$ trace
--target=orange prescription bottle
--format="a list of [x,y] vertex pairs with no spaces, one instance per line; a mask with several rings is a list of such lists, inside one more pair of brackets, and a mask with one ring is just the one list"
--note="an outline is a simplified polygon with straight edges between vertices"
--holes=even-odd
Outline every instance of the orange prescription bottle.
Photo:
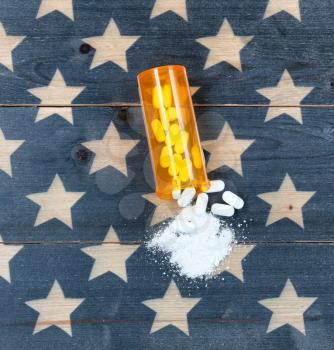
[[204,158],[199,136],[185,67],[177,65],[170,65],[150,69],[138,74],[139,89],[143,111],[145,124],[156,187],[156,194],[163,199],[172,199],[173,192],[189,187],[194,187],[199,192],[209,190],[209,182],[207,178]]

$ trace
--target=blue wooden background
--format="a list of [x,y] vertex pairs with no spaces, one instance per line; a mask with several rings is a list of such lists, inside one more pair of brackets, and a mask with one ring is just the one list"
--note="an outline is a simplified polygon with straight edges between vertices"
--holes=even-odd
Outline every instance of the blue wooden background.
[[[10,261],[0,257],[0,266],[10,268],[10,281],[0,274],[0,348],[6,350],[37,349],[223,349],[230,350],[333,349],[334,319],[334,110],[334,29],[333,25],[334,5],[330,0],[291,0],[290,5],[282,0],[174,0],[176,11],[183,1],[187,8],[188,21],[172,10],[150,19],[156,0],[1,0],[0,5],[0,20],[8,36],[26,37],[11,51],[13,70],[0,60],[0,127],[7,140],[26,140],[10,157],[12,177],[0,167],[0,232],[3,246],[24,246]],[[227,271],[210,280],[189,281],[181,276],[159,256],[155,256],[146,250],[144,242],[157,228],[150,225],[157,206],[142,197],[154,191],[137,89],[136,75],[146,68],[165,64],[182,64],[187,68],[191,85],[199,88],[193,96],[202,141],[217,139],[225,124],[229,124],[236,138],[255,141],[241,156],[243,176],[225,165],[209,173],[210,179],[224,179],[227,187],[244,197],[246,205],[229,223],[235,226],[237,242],[256,246],[242,261],[244,281]],[[173,277],[183,297],[202,298],[187,316],[189,335],[172,325],[150,334],[156,313],[142,302],[163,297]],[[40,207],[25,196],[47,191],[56,173],[60,176],[66,191],[86,193],[71,210],[73,229],[56,219],[34,226]],[[83,248],[101,245],[111,225],[122,243],[140,246],[126,261],[127,282],[111,271],[89,280],[95,260],[83,252]],[[298,191],[317,192],[302,208],[303,228],[287,217],[269,225],[265,225],[271,209],[269,204],[259,198],[259,194],[277,191],[288,172]],[[286,324],[268,333],[272,312],[260,304],[260,300],[278,297],[289,278],[299,296],[318,298],[302,315],[306,334],[291,325],[295,315],[286,315]],[[57,320],[71,325],[72,335],[47,320],[48,328],[33,334],[40,314],[25,303],[46,298],[56,279],[66,298],[85,299],[71,314],[70,319]],[[112,165],[90,174],[96,155],[84,143],[103,138],[112,121],[122,140],[140,140],[126,156],[127,176]],[[240,51],[242,71],[224,60],[205,70],[209,50],[196,40],[217,35],[224,19],[228,20],[236,36],[252,36],[252,40]],[[113,61],[115,53],[107,51],[110,61],[90,69],[96,50],[85,43],[85,38],[101,36],[112,18],[123,36],[140,37],[126,52],[128,72]],[[289,72],[296,87],[311,87],[310,92],[296,107],[294,91],[279,98],[286,111],[269,121],[265,121],[271,101],[256,90],[277,86],[285,69]],[[48,86],[58,68],[68,86],[82,87],[83,91],[69,104],[60,101],[49,116],[42,120],[36,120],[37,114],[55,104],[53,96],[42,101],[32,94],[30,89]],[[279,3],[288,10],[295,2],[299,6],[301,21],[285,10],[263,19],[269,1]],[[58,3],[58,9],[38,18],[38,10],[49,1],[50,8]],[[73,124],[61,117],[64,109],[72,107]],[[302,124],[288,114],[297,107],[301,110]],[[74,20],[62,13],[69,8],[73,10]],[[104,243],[119,246],[116,240]],[[6,43],[0,33],[0,46]],[[59,94],[66,100],[66,89]],[[211,155],[205,151],[207,161]]]

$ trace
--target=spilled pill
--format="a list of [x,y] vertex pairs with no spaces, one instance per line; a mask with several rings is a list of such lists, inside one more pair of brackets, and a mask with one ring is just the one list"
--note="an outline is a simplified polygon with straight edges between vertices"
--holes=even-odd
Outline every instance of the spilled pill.
[[181,190],[177,189],[178,190],[173,190],[172,195],[173,199],[178,200],[180,198],[181,194]]
[[213,193],[223,191],[225,187],[225,185],[224,181],[220,180],[213,180],[211,181],[210,182],[210,188],[205,192],[208,193]]
[[238,196],[230,191],[225,191],[227,192],[224,192],[222,197],[225,202],[230,205],[236,209],[242,209],[244,205],[244,201]]
[[208,195],[205,193],[200,193],[197,198],[195,206],[195,211],[196,215],[203,215],[206,211],[207,206],[208,202]]
[[229,205],[218,203],[214,203],[211,208],[211,212],[216,215],[227,217],[229,217],[233,216],[235,211],[233,207]]
[[181,207],[185,207],[189,205],[192,201],[195,195],[196,195],[196,191],[194,187],[187,187],[182,193],[179,199],[178,200],[178,205]]

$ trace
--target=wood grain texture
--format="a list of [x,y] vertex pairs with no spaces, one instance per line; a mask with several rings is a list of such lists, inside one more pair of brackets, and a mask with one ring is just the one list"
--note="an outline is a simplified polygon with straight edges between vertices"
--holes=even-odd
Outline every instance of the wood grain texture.
[[[63,5],[52,11],[55,1],[42,1],[24,2],[20,0],[6,1],[0,3],[0,20],[9,36],[25,38],[12,52],[0,67],[0,81],[1,85],[0,104],[34,104],[45,103],[29,93],[29,89],[48,86],[57,69],[61,70],[67,85],[85,88],[72,104],[119,104],[138,103],[136,75],[149,67],[166,64],[182,64],[187,67],[192,85],[201,87],[194,97],[195,102],[201,104],[270,104],[269,100],[256,91],[276,86],[285,70],[289,72],[295,85],[311,91],[302,99],[301,104],[333,104],[334,91],[331,85],[334,66],[331,53],[333,49],[331,21],[334,11],[331,0],[315,1],[300,1],[296,6],[296,1],[236,0],[227,1],[215,0],[187,0],[187,22],[185,18],[184,2],[180,0],[177,8],[166,11],[153,0],[94,1],[76,0],[70,9],[70,1],[63,1]],[[231,41],[229,47],[234,53],[232,63],[228,57],[217,57],[216,64],[205,69],[208,58],[213,51],[199,43],[207,38],[213,38],[213,48],[220,48],[222,44],[217,35],[224,21],[228,21],[236,38],[253,37],[243,48],[238,47],[238,41]],[[83,45],[86,38],[95,38],[92,47],[103,37],[110,20],[114,20],[122,38],[139,38],[121,55],[110,48],[113,44],[111,39],[104,47],[91,48]],[[295,95],[286,91],[284,105],[295,105]],[[158,7],[160,15],[152,17],[153,9]],[[94,67],[96,61],[105,62]],[[13,73],[10,63],[13,59]]]
[[[152,234],[151,222],[157,223],[168,218],[167,212],[144,197],[155,191],[142,116],[139,108],[73,108],[73,125],[57,114],[36,122],[37,108],[0,108],[0,126],[6,140],[17,140],[24,141],[5,163],[1,163],[0,184],[1,234],[5,241],[20,242],[100,242],[112,224],[121,241],[137,242]],[[243,175],[234,167],[223,161],[209,175],[210,179],[224,179],[227,188],[239,194],[245,199],[246,205],[230,222],[236,229],[238,240],[251,242],[302,241],[333,241],[333,203],[334,183],[333,152],[334,148],[333,129],[334,111],[330,109],[303,108],[303,126],[285,114],[265,124],[266,108],[198,108],[197,113],[202,142],[219,140],[220,131],[228,124],[237,140],[256,140],[244,152],[236,154],[242,165]],[[81,195],[66,211],[57,212],[57,206],[53,206],[53,200],[61,207],[63,197],[56,191],[54,196],[48,196],[50,212],[41,210],[41,206],[28,198],[33,194],[47,194],[57,173],[64,187],[64,194]],[[271,206],[272,200],[261,196],[279,190],[288,173],[297,192],[281,190],[285,201],[284,206]],[[102,141],[111,125],[117,130],[117,139]],[[210,203],[221,200],[220,194],[210,194]],[[300,201],[300,193],[314,194],[306,200]],[[211,150],[205,153],[207,163],[213,156]],[[224,152],[224,138],[216,146]],[[100,152],[104,159],[95,169]],[[12,170],[12,178],[8,174],[9,165]]]
[[[70,0],[1,0],[0,8],[0,350],[80,349],[197,350],[207,349],[246,350],[332,350],[334,339],[333,287],[334,261],[334,160],[333,7],[332,0]],[[194,282],[182,277],[161,253],[148,251],[144,242],[158,229],[160,224],[179,211],[175,203],[156,201],[154,186],[137,90],[136,74],[145,69],[164,64],[186,65],[190,80],[210,179],[224,179],[227,188],[244,198],[246,206],[227,222],[236,230],[236,240],[231,255],[219,265],[211,278]],[[221,194],[211,194],[210,204],[221,200]]]
[[[218,349],[222,344],[229,349],[272,349],[283,348],[330,349],[327,345],[333,341],[334,314],[328,303],[333,303],[332,282],[328,277],[334,274],[334,247],[314,244],[258,244],[242,261],[244,282],[226,271],[214,279],[193,284],[174,273],[159,256],[150,256],[144,247],[139,248],[126,262],[128,284],[110,271],[89,281],[89,276],[94,263],[90,257],[82,253],[78,245],[44,246],[33,244],[24,247],[11,262],[12,278],[11,287],[0,279],[1,301],[7,300],[0,312],[1,318],[0,331],[6,335],[6,344],[4,337],[0,338],[0,345],[11,349],[15,336],[19,336],[26,348],[45,348],[49,342],[60,345],[55,340],[60,337],[62,346],[73,349],[86,348],[107,348],[111,344],[118,348],[125,348],[144,349],[202,349],[204,344],[209,349]],[[171,324],[149,335],[156,313],[144,305],[142,301],[163,298],[173,278],[183,298],[201,299],[187,315],[188,336]],[[69,308],[73,304],[71,299],[84,299],[72,313],[70,322],[67,317],[55,320],[62,327],[72,330],[72,337],[63,335],[62,329],[51,327],[55,321],[50,317],[44,319],[42,326],[48,328],[32,337],[39,314],[26,305],[26,301],[46,299],[54,283],[52,276],[61,266],[62,272],[57,279]],[[298,325],[304,324],[306,337],[295,327],[290,326],[295,320],[295,313],[285,313],[284,324],[271,332],[267,332],[273,313],[258,302],[269,298],[274,299],[279,297],[287,283],[287,275],[299,298],[318,298],[303,312]],[[169,322],[180,320],[181,314],[173,303],[160,304],[171,316]],[[285,300],[289,301],[294,295],[285,292]],[[95,330],[87,337],[88,329]],[[9,292],[15,290],[15,298]],[[36,266],[36,257],[41,262]],[[324,326],[327,331],[323,337]]]

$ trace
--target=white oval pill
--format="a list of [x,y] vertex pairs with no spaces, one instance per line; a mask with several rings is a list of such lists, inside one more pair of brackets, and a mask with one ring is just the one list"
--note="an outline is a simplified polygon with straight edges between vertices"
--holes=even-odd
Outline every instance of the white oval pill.
[[233,216],[235,211],[233,207],[229,205],[218,203],[214,203],[211,208],[211,212],[216,215],[222,216],[229,217]]
[[192,201],[196,194],[196,191],[194,187],[187,187],[182,193],[179,199],[178,200],[178,205],[181,207],[185,207],[189,205]]
[[172,195],[173,199],[178,200],[180,198],[181,192],[180,190],[174,190],[172,193]]
[[220,180],[213,180],[211,181],[210,182],[210,188],[205,192],[208,193],[213,193],[223,191],[225,187],[225,185],[224,181]]
[[208,202],[208,195],[205,193],[200,193],[197,198],[195,206],[195,211],[196,215],[203,215],[206,211],[207,206]]
[[230,205],[236,209],[242,209],[244,205],[244,201],[238,196],[230,191],[227,191],[223,193],[222,197],[225,202]]

